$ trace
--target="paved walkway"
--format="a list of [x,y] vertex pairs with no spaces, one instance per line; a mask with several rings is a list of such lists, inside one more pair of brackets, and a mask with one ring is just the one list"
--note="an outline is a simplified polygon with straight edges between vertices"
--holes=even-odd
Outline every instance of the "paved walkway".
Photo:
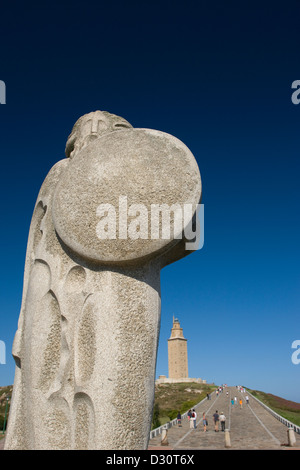
[[[225,449],[225,432],[214,430],[213,415],[217,409],[219,413],[224,412],[226,419],[226,429],[229,429],[231,446],[231,449],[246,449],[250,450],[263,449],[267,450],[287,448],[288,440],[287,427],[281,423],[259,404],[257,401],[250,397],[248,405],[245,400],[246,393],[242,393],[234,387],[228,387],[217,396],[215,392],[211,395],[211,400],[206,400],[196,407],[197,417],[197,429],[190,429],[188,419],[182,420],[182,427],[174,426],[168,430],[168,445],[167,449],[185,450],[190,449]],[[161,435],[149,441],[149,450],[156,448],[161,446]],[[204,433],[202,418],[202,412],[205,412],[208,423],[207,431]],[[297,448],[300,448],[300,435],[296,433]],[[237,399],[236,404],[232,405],[230,399],[236,397]],[[243,402],[242,407],[238,404],[241,397]]]

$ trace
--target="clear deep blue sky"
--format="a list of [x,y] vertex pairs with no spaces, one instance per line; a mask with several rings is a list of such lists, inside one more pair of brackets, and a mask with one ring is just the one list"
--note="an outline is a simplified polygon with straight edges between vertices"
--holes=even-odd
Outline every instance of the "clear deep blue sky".
[[40,186],[51,167],[64,156],[65,143],[72,126],[81,115],[97,109],[106,110],[124,117],[135,127],[158,129],[176,136],[190,148],[198,162],[203,182],[203,202],[205,206],[205,243],[203,249],[162,270],[162,316],[156,375],[167,374],[167,343],[174,315],[178,317],[188,340],[189,372],[191,377],[201,377],[216,383],[242,384],[300,402],[300,366],[292,363],[292,342],[300,338],[299,316],[300,294],[300,218],[299,214],[300,140],[300,107],[291,102],[291,83],[300,78],[300,2],[153,1],[71,2],[53,0],[49,2],[17,2],[1,7],[1,56],[0,79],[5,81],[7,89],[7,105],[0,105],[1,199],[1,272],[0,339],[6,343],[7,364],[0,364],[0,385],[13,384],[14,368],[11,351],[21,303],[24,262],[31,215]]

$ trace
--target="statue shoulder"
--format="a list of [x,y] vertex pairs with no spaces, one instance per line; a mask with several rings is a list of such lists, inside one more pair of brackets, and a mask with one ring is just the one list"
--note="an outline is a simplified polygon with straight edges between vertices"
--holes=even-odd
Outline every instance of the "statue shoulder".
[[62,175],[65,170],[68,166],[69,162],[69,158],[65,158],[57,162],[53,166],[48,173],[42,185],[37,199],[37,203],[45,198],[49,198],[49,195],[53,195],[54,190]]

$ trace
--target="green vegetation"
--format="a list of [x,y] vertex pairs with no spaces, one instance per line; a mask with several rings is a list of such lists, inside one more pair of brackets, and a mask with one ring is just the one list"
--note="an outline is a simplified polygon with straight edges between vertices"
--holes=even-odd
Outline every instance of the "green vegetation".
[[152,426],[153,430],[154,429],[161,426],[161,423],[159,419],[159,407],[158,403],[155,403],[153,411]]
[[[12,393],[12,386],[8,386],[4,387],[0,387],[0,439],[4,436],[3,431],[5,418],[5,413],[6,415],[6,422],[5,424],[7,424],[7,417],[9,413],[10,401]],[[7,400],[8,397],[8,402]]]
[[271,394],[260,391],[248,389],[251,394],[265,404],[281,416],[295,424],[300,426],[300,403],[289,401]]
[[[182,415],[183,414],[202,400],[210,393],[218,387],[214,385],[191,383],[176,383],[174,384],[159,384],[155,386],[155,400],[152,424],[152,429],[164,424],[176,418],[179,411]],[[157,425],[158,422],[161,423]]]

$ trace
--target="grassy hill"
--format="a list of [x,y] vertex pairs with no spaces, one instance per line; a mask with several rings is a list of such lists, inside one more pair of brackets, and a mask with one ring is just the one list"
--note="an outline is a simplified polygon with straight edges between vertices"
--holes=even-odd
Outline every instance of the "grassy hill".
[[177,417],[178,412],[183,413],[187,411],[198,403],[210,393],[218,387],[215,385],[191,383],[177,383],[175,384],[157,384],[155,387],[155,399],[152,428],[155,428]]
[[271,394],[256,390],[252,390],[248,388],[249,392],[258,399],[272,409],[281,416],[295,424],[300,426],[300,403],[293,402]]

